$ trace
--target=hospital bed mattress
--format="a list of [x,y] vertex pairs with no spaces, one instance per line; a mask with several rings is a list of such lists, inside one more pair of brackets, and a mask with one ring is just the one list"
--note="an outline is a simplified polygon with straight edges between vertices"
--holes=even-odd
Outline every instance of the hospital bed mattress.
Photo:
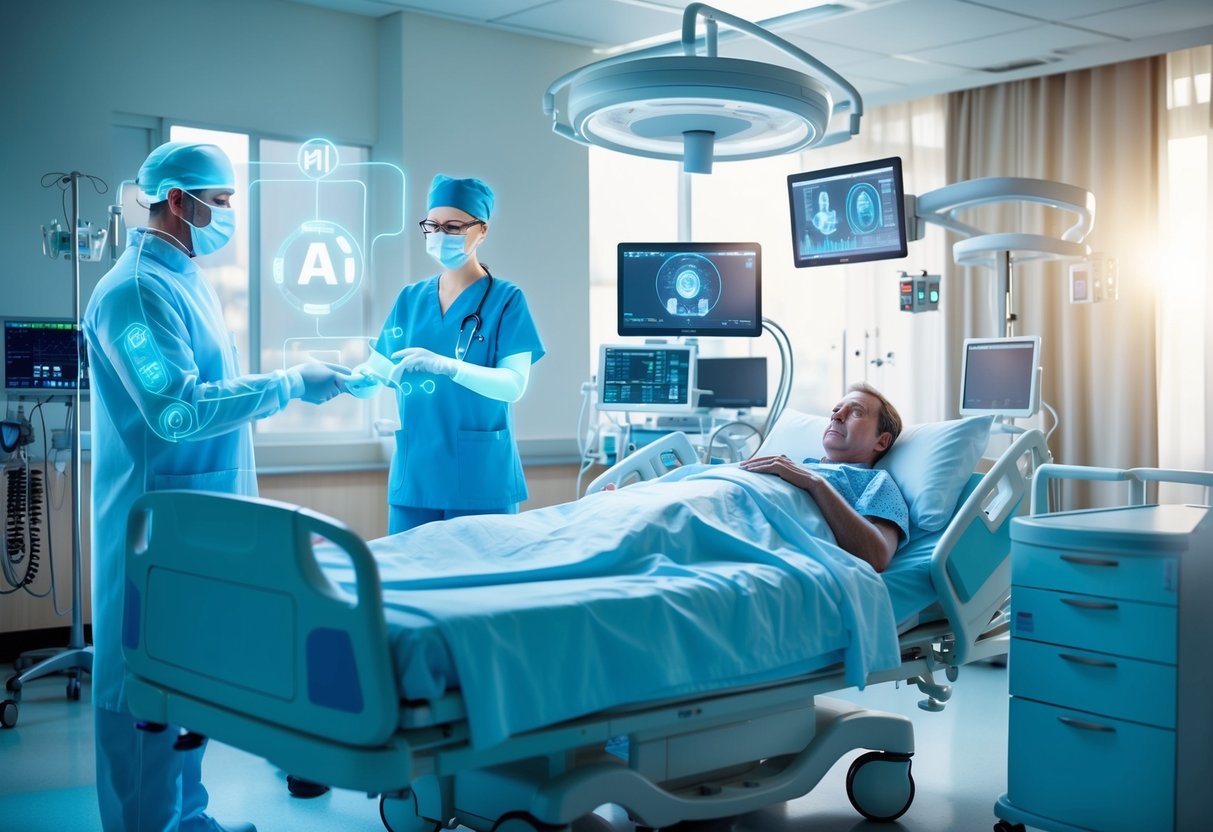
[[[843,660],[856,643],[842,608],[861,608],[854,618],[872,630],[869,658],[886,665],[896,661],[895,633],[876,634],[883,624],[910,622],[935,601],[928,566],[938,534],[909,540],[881,577],[835,546],[811,499],[776,479],[720,468],[681,473],[680,501],[657,500],[649,489],[669,487],[655,481],[504,519],[494,516],[458,518],[367,543],[380,566],[386,619],[402,699],[433,702],[469,677],[474,743],[491,742],[530,728],[605,708],[815,671]],[[317,560],[334,583],[347,586],[353,578],[336,548],[318,547]],[[492,690],[491,701],[475,702],[476,690]],[[811,564],[810,580],[799,572]]]
[[[417,701],[438,699],[444,691],[459,689],[458,672],[438,625],[433,619],[388,602],[385,610],[402,698]],[[921,623],[934,607],[936,597],[930,577],[930,556],[941,534],[937,532],[906,542],[880,577],[888,590],[899,632],[904,632]],[[392,551],[400,544],[388,538],[367,542],[372,552]],[[319,554],[319,560],[335,566],[334,552]],[[822,666],[841,659],[841,655],[833,657],[822,656]]]

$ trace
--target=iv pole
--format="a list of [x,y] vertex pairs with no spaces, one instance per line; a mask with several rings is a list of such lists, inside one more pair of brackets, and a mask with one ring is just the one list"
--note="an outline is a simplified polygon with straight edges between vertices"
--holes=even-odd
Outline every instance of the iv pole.
[[73,268],[73,320],[76,327],[77,381],[69,406],[72,410],[72,464],[71,481],[72,503],[72,609],[69,642],[66,648],[51,648],[47,658],[8,679],[6,688],[13,698],[0,703],[0,726],[11,729],[16,723],[22,688],[25,683],[53,673],[66,671],[68,675],[66,694],[70,701],[79,701],[81,693],[80,671],[91,673],[93,661],[93,648],[85,643],[82,619],[81,469],[82,453],[80,438],[80,412],[81,400],[80,385],[84,377],[80,307],[80,248],[79,181],[84,175],[76,170],[61,177],[61,183],[71,184],[71,260]]

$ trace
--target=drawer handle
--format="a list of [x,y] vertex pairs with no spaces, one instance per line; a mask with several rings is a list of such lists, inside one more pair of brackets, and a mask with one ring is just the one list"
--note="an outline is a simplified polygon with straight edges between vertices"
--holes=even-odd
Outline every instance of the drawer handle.
[[1063,561],[1081,565],[1105,567],[1119,567],[1119,562],[1115,560],[1085,557],[1063,554],[1059,555]]
[[1068,598],[1060,598],[1062,603],[1078,608],[1094,610],[1106,610],[1113,611],[1119,608],[1118,603],[1096,601]]
[[1059,657],[1064,660],[1079,664],[1093,667],[1108,668],[1117,668],[1116,662],[1071,654],[1059,653]]
[[1112,733],[1116,733],[1116,728],[1113,726],[1076,719],[1064,716],[1060,716],[1056,718],[1063,724],[1079,729],[1097,732]]

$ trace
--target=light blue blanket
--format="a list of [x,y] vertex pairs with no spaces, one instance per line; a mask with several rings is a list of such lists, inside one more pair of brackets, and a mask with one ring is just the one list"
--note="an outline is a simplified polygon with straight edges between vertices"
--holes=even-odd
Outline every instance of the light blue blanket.
[[[732,466],[688,466],[656,480],[517,515],[475,516],[434,523],[370,543],[380,566],[387,617],[419,615],[436,622],[452,654],[469,717],[473,744],[482,748],[524,731],[620,705],[712,691],[812,671],[844,657],[847,683],[862,686],[867,673],[899,662],[894,618],[887,590],[871,567],[837,547],[825,522],[807,494],[772,476],[749,473]],[[350,586],[351,574],[322,553],[321,562],[335,582]]]

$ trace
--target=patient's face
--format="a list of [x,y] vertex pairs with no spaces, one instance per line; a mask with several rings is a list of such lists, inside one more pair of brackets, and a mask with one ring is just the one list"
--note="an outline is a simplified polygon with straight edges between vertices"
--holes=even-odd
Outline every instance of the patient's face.
[[854,391],[849,393],[834,407],[822,440],[829,461],[839,463],[845,462],[871,465],[888,446],[891,438],[889,433],[878,433],[879,400],[867,393]]

